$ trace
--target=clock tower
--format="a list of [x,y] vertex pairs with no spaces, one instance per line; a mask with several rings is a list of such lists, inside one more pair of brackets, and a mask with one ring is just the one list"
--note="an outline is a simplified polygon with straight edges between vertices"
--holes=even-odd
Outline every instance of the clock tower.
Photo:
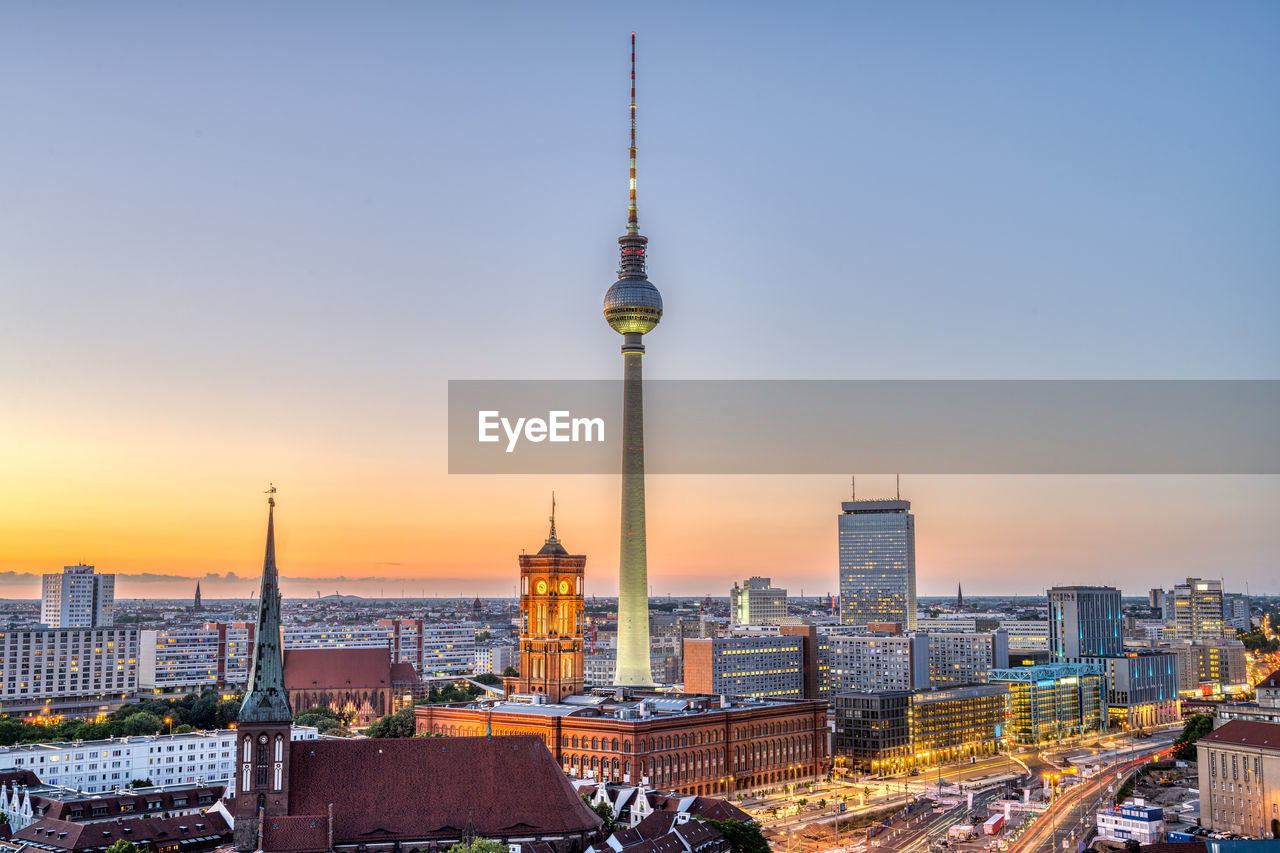
[[563,697],[583,693],[584,655],[584,581],[585,555],[570,555],[558,539],[556,533],[553,497],[549,536],[544,545],[535,555],[520,555],[520,607],[519,676],[506,678],[504,682],[505,695],[532,694],[546,696],[548,702],[559,702]]

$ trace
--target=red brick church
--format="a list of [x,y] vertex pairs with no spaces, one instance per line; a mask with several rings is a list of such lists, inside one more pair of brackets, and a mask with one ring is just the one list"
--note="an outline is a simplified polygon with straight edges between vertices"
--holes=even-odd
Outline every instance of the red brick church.
[[428,853],[480,836],[508,843],[546,842],[558,853],[579,853],[599,839],[601,820],[581,801],[540,738],[534,736],[290,741],[292,714],[280,641],[280,601],[274,543],[274,493],[271,497],[255,644],[247,689],[238,720],[235,777],[224,802],[238,850],[271,853]]

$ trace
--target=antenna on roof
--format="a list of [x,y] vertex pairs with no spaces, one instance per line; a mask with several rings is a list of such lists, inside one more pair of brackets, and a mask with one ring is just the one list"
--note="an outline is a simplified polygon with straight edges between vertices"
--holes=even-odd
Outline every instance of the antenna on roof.
[[900,482],[900,474],[895,474],[896,480],[896,499],[901,501]]
[[851,475],[851,500],[856,502],[856,475]]

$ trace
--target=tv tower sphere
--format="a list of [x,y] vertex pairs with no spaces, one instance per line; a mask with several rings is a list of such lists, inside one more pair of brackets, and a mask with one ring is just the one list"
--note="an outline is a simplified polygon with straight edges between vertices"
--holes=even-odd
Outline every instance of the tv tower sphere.
[[620,279],[611,286],[605,295],[603,309],[606,320],[613,329],[620,334],[646,334],[658,324],[663,312],[662,300],[658,289],[644,277],[635,278],[627,277]]

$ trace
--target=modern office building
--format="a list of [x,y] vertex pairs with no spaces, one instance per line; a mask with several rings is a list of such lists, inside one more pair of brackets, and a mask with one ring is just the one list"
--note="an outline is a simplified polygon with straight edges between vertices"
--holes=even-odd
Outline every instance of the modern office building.
[[49,628],[85,628],[108,627],[114,625],[114,574],[96,574],[93,566],[85,565],[65,566],[61,574],[44,574],[42,586],[41,623]]
[[804,638],[778,635],[765,635],[686,640],[684,655],[684,689],[690,693],[717,694],[742,697],[804,698]]
[[[615,685],[617,661],[617,650],[611,648],[598,651],[584,656],[584,688],[601,688]],[[681,679],[681,659],[677,655],[659,652],[650,654],[650,673],[656,683],[662,685],[672,685]]]
[[1280,724],[1232,719],[1198,740],[1197,747],[1201,825],[1212,831],[1229,832],[1256,838],[1280,838]]
[[[104,740],[0,746],[0,770],[31,770],[45,783],[96,794],[127,786],[132,781],[150,779],[154,785],[168,785],[228,782],[234,773],[234,755],[235,729],[167,735],[121,737]],[[314,727],[293,726],[292,740],[315,740],[319,735]]]
[[1178,662],[1175,654],[1153,650],[1094,660],[1104,671],[1109,727],[1140,729],[1177,721],[1181,717],[1177,686]]
[[781,625],[788,617],[788,606],[787,590],[773,587],[770,578],[752,577],[745,580],[740,588],[736,581],[730,592],[730,617],[732,626],[747,625]]
[[931,687],[943,687],[986,683],[988,671],[993,668],[1009,668],[1009,637],[1002,629],[989,633],[978,633],[928,632],[929,678]]
[[1190,578],[1174,586],[1173,616],[1172,620],[1176,639],[1187,640],[1216,640],[1227,636],[1228,631],[1223,605],[1223,591],[1221,581]]
[[996,754],[1005,744],[1010,707],[1010,692],[1007,684],[986,684],[917,692],[912,696],[911,719],[911,737],[913,758],[917,767],[951,763],[979,756]]
[[1049,643],[1051,660],[1055,663],[1075,663],[1087,658],[1119,655],[1123,653],[1123,625],[1120,590],[1113,587],[1089,586],[1065,586],[1051,588],[1047,593],[1049,605]]
[[1095,663],[1054,663],[1050,664],[989,671],[988,682],[994,684],[1007,684],[1010,692],[1010,714],[1009,735],[1019,743],[1032,744],[1105,728],[1107,719],[1105,711],[1105,685],[1101,668]]
[[79,629],[21,629],[0,633],[0,712],[12,715],[45,711],[63,714],[90,714],[118,707],[137,690],[139,645],[139,631],[135,628],[83,628]]
[[886,774],[905,772],[913,765],[911,730],[912,693],[908,690],[854,691],[833,694],[831,701],[835,728],[834,741],[835,766],[838,772]]
[[914,630],[916,622],[916,578],[914,518],[909,500],[853,500],[842,503],[842,512],[838,519],[840,618],[843,625],[865,626],[868,622],[898,622],[907,630]]
[[1252,630],[1251,603],[1249,596],[1237,593],[1224,593],[1223,600],[1223,613],[1228,633],[1233,630],[1247,632]]
[[929,686],[929,635],[924,633],[904,635],[877,635],[865,634],[849,635],[832,633],[829,640],[830,690],[833,695],[853,691],[874,692],[921,689]]
[[683,660],[683,684],[686,692],[723,695],[810,699],[825,698],[829,692],[829,636],[810,625],[783,625],[775,632],[741,633],[719,638],[698,638],[685,640]]
[[1048,651],[1049,647],[1049,622],[1037,620],[1001,620],[998,627],[1007,632],[1009,640],[1009,648],[1011,652]]

